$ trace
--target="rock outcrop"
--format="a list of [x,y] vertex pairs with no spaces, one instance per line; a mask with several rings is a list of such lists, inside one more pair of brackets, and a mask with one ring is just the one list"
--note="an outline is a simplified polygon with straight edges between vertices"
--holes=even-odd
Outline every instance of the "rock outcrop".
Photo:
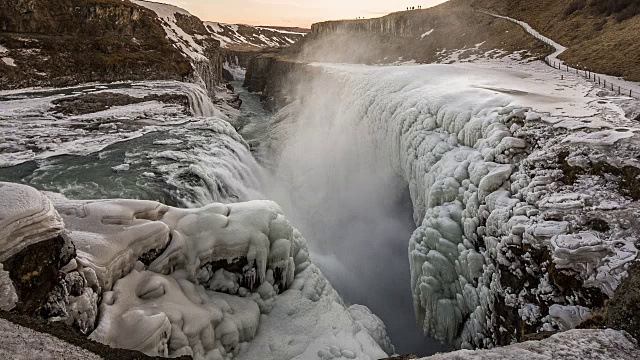
[[154,13],[127,1],[103,0],[59,0],[55,1],[33,0],[26,1],[4,0],[0,3],[0,62],[0,90],[31,86],[62,86],[95,81],[109,82],[122,80],[167,79],[184,80],[193,70],[189,63],[169,41]]

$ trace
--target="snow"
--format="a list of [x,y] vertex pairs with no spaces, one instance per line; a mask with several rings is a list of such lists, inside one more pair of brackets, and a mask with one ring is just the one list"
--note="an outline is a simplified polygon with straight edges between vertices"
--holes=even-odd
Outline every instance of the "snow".
[[[262,359],[313,358],[324,349],[348,358],[376,359],[387,355],[378,344],[389,344],[382,322],[363,307],[352,314],[322,274],[310,261],[305,240],[283,215],[278,205],[267,200],[230,204],[212,203],[201,208],[179,209],[151,201],[133,200],[70,200],[59,194],[51,193],[43,194],[25,185],[0,183],[0,193],[7,201],[2,203],[0,223],[10,239],[16,222],[26,234],[38,234],[27,227],[37,220],[43,205],[57,222],[49,224],[48,239],[60,232],[62,223],[57,211],[62,215],[66,232],[76,247],[77,257],[62,269],[85,280],[86,287],[79,296],[69,296],[67,323],[75,322],[86,331],[92,331],[89,338],[116,347],[137,350],[153,356],[192,356],[196,359],[255,359],[255,353]],[[0,269],[0,303],[10,305],[14,297],[4,272]],[[231,264],[245,261],[233,272],[219,269],[213,273],[214,264]],[[150,253],[158,254],[147,266],[139,260]],[[99,316],[95,306],[98,296],[94,289],[102,293]]]
[[426,32],[421,35],[421,39],[423,39],[427,36],[431,35],[435,29],[432,29]]
[[209,31],[214,39],[219,40],[222,48],[228,48],[234,45],[246,45],[259,48],[272,47],[279,47],[291,45],[307,34],[262,27],[256,27],[247,25],[243,25],[245,35],[241,35],[239,26],[234,24],[227,24],[216,22],[211,22],[205,21],[205,26]]
[[14,324],[4,319],[0,319],[0,357],[7,359],[60,359],[62,358],[70,360],[99,360],[103,358],[86,350],[71,344],[51,335],[38,332],[22,326]]
[[16,67],[17,65],[15,63],[14,59],[7,57],[2,57],[1,60],[7,65],[12,67]]
[[[152,131],[182,123],[215,117],[221,121],[229,121],[228,117],[215,107],[205,90],[196,84],[168,81],[157,81],[132,84],[112,84],[107,87],[89,86],[90,93],[113,92],[140,98],[149,95],[172,94],[183,94],[189,98],[190,111],[200,118],[194,118],[185,113],[182,106],[151,101],[123,106],[115,106],[103,111],[82,115],[65,117],[54,112],[52,101],[63,98],[76,88],[64,88],[53,90],[38,90],[6,91],[0,92],[0,97],[5,96],[10,100],[0,102],[0,144],[0,148],[12,149],[0,155],[0,166],[9,166],[35,159],[43,159],[62,154],[89,154],[100,150],[114,143],[134,139]],[[97,130],[85,124],[101,123]]]
[[[417,229],[410,240],[411,279],[416,314],[426,333],[442,341],[465,347],[491,346],[497,328],[493,306],[495,298],[511,296],[508,289],[502,289],[500,271],[509,271],[520,277],[534,268],[524,265],[530,260],[514,258],[509,247],[526,245],[555,251],[558,264],[567,263],[579,270],[586,285],[599,288],[610,296],[625,272],[627,261],[638,254],[627,236],[615,235],[597,248],[587,242],[565,250],[562,236],[572,234],[583,215],[576,215],[569,221],[545,221],[540,213],[555,211],[582,211],[584,201],[571,186],[562,187],[554,182],[563,175],[557,170],[528,171],[542,164],[555,164],[559,152],[571,145],[605,149],[635,139],[635,132],[601,129],[632,128],[631,120],[625,118],[615,102],[598,100],[594,86],[578,76],[567,74],[561,79],[558,72],[539,62],[524,63],[507,59],[462,64],[389,67],[339,64],[310,64],[323,73],[300,90],[300,101],[285,107],[274,119],[274,146],[279,149],[289,187],[296,190],[293,198],[308,184],[298,182],[314,172],[312,155],[323,151],[305,136],[307,129],[322,129],[329,134],[349,134],[351,142],[373,141],[376,155],[405,180],[409,187]],[[539,327],[548,314],[542,312],[554,298],[561,306],[573,300],[562,298],[560,289],[542,286],[551,294],[537,304],[528,294],[515,294],[513,305],[527,322]],[[600,127],[600,131],[585,132],[578,129],[558,132],[552,126],[568,119]],[[596,198],[611,196],[607,188],[590,186]],[[330,103],[336,109],[329,117],[321,109]],[[624,251],[616,251],[614,243],[623,244]],[[532,154],[528,148],[532,142],[538,146]]]
[[435,355],[421,360],[452,360],[456,359],[475,360],[501,360],[520,359],[543,360],[568,359],[577,360],[583,359],[598,360],[618,359],[623,360],[630,360],[640,358],[640,352],[635,341],[628,334],[609,329],[604,330],[573,330],[556,334],[547,339],[539,341],[530,341],[490,350],[484,350],[472,351],[464,350],[443,354]]
[[132,0],[132,2],[138,5],[149,9],[155,12],[162,23],[168,38],[189,58],[195,61],[209,61],[205,54],[205,48],[200,45],[195,41],[194,36],[189,35],[181,28],[177,24],[175,14],[181,14],[187,16],[193,16],[184,9],[171,5],[154,2],[137,0]]
[[266,27],[262,27],[258,26],[257,29],[261,29],[271,31],[280,33],[284,34],[288,34],[306,36],[307,34],[308,33],[301,32],[297,32],[289,31],[281,29],[278,29]]
[[[568,49],[564,46],[563,46],[551,39],[542,35],[530,25],[522,21],[507,17],[487,12],[483,12],[489,15],[507,20],[515,23],[521,26],[530,34],[555,48],[555,52],[548,57],[549,61],[553,64],[559,64],[564,69],[570,69],[573,73],[577,70],[570,66],[558,58],[563,53]],[[640,94],[640,84],[636,82],[627,81],[621,78],[597,73],[592,73],[603,79],[609,84],[615,84],[615,87],[622,86],[623,88],[630,89],[636,94]]]
[[9,272],[5,271],[2,264],[0,264],[0,310],[5,311],[11,311],[15,306],[18,301],[18,297],[14,286],[10,276]]

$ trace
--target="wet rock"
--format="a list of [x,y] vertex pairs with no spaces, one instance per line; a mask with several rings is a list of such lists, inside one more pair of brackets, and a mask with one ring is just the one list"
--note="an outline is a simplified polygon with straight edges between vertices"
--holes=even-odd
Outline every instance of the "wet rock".
[[606,325],[612,328],[626,331],[640,342],[640,263],[636,262],[629,270],[629,277],[622,281],[609,305],[606,320]]

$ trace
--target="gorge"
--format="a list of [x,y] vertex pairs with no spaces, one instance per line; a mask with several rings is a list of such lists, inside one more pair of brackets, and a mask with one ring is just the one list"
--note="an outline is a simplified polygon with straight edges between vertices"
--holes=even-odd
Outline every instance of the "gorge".
[[[202,22],[180,8],[156,3],[132,0],[126,11],[164,31],[162,45],[184,64],[184,72],[146,76],[134,66],[118,78],[88,78],[53,74],[34,79],[23,75],[45,70],[16,47],[19,31],[0,37],[1,55],[17,61],[0,93],[0,199],[0,309],[69,325],[82,336],[113,347],[138,351],[150,356],[225,359],[378,359],[407,352],[422,356],[459,349],[490,349],[436,355],[432,358],[546,358],[634,359],[639,356],[640,329],[623,319],[636,316],[632,286],[637,281],[638,231],[638,100],[602,88],[578,74],[563,72],[538,60],[554,51],[514,23],[477,11],[479,6],[491,11],[489,1],[455,1],[419,12],[402,12],[378,19],[320,23],[305,35],[284,30],[246,29],[231,25]],[[45,89],[23,88],[36,85],[59,86]],[[271,45],[293,44],[276,50]]]

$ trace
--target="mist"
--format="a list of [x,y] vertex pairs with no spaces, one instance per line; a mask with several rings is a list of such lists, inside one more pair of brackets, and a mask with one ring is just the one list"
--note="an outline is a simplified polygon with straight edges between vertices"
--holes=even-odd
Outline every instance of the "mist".
[[272,154],[270,158],[276,160],[272,179],[267,187],[268,196],[280,204],[287,215],[308,241],[312,252],[312,260],[317,264],[346,302],[366,305],[383,320],[397,353],[427,355],[444,349],[439,343],[424,337],[422,329],[416,325],[410,282],[408,247],[409,239],[416,226],[413,220],[413,210],[406,181],[395,172],[386,158],[380,155],[373,138],[354,116],[340,100],[340,87],[335,80],[319,79],[295,86],[296,102],[284,108],[274,117],[270,143]]

